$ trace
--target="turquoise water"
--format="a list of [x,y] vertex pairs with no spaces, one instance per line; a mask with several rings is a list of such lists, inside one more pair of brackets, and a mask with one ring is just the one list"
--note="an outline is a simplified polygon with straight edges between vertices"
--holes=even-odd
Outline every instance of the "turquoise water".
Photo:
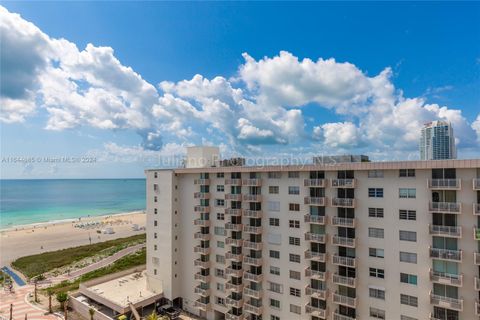
[[145,179],[74,179],[68,180],[61,179],[57,180],[0,180],[0,229],[19,225],[68,219],[89,216],[94,216],[139,210],[145,210]]

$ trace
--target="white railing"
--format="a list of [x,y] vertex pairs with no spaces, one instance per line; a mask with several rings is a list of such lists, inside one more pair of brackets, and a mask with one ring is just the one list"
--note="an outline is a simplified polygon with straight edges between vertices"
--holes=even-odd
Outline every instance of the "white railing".
[[355,288],[356,286],[356,278],[343,276],[336,274],[334,274],[333,277],[333,283],[346,286]]
[[307,223],[314,223],[324,225],[325,223],[326,218],[325,216],[321,216],[306,214],[304,217],[304,222]]
[[355,207],[355,199],[349,198],[332,198],[332,206],[337,207]]
[[332,188],[355,188],[356,184],[356,179],[331,179],[330,183]]
[[312,241],[321,243],[325,243],[326,241],[326,235],[324,234],[319,234],[308,232],[306,233],[305,234],[305,240],[308,241]]
[[459,179],[429,179],[428,182],[428,187],[432,189],[460,189],[461,187],[461,180]]
[[333,294],[333,302],[339,304],[346,305],[355,308],[356,306],[356,298],[349,297],[344,295],[340,294],[338,292]]
[[243,255],[241,254],[236,254],[231,252],[227,252],[225,255],[225,259],[228,260],[232,260],[241,262],[243,257]]
[[194,182],[195,185],[208,185],[210,184],[210,180],[208,179],[195,179]]
[[227,297],[225,300],[225,304],[228,306],[230,306],[238,308],[242,307],[243,303],[243,299],[241,299],[237,300],[230,297]]
[[242,185],[247,186],[261,186],[262,184],[262,179],[242,179]]
[[351,317],[339,314],[340,313],[337,312],[333,313],[333,320],[356,320],[356,318]]
[[194,221],[194,225],[199,226],[210,226],[210,220],[199,219],[195,219]]
[[480,203],[474,203],[473,206],[473,214],[476,215],[480,215]]
[[243,231],[247,233],[251,233],[258,234],[262,233],[262,227],[253,226],[247,225],[246,224],[243,228]]
[[430,300],[432,304],[442,307],[445,307],[456,310],[461,311],[463,310],[463,299],[459,299],[433,294],[431,291],[430,296]]
[[236,224],[230,223],[226,223],[225,225],[225,229],[228,230],[241,231],[243,226],[242,224]]
[[241,201],[242,199],[242,194],[225,194],[225,198],[226,200]]
[[429,231],[431,235],[439,235],[452,237],[456,237],[460,238],[462,235],[462,228],[459,226],[454,226],[434,225],[429,225]]
[[324,179],[304,179],[304,186],[307,187],[325,187],[326,185],[326,180]]
[[210,198],[210,194],[205,192],[195,192],[194,194],[194,198],[197,199],[208,199]]
[[311,314],[311,315],[322,319],[326,319],[328,314],[328,309],[322,309],[318,307],[314,306],[313,307],[310,303],[305,306],[305,311],[307,314]]
[[432,212],[455,213],[461,213],[461,203],[453,202],[430,202],[429,209]]
[[309,285],[309,286],[306,287],[305,292],[306,295],[310,295],[318,299],[326,300],[327,296],[327,292],[326,289],[314,288]]
[[240,179],[225,179],[225,185],[230,185],[241,186],[242,182],[242,180]]
[[194,212],[206,213],[210,212],[210,207],[208,206],[198,205],[194,207]]
[[257,290],[253,289],[250,287],[244,287],[243,292],[244,295],[253,297],[258,299],[259,298],[260,298],[262,294],[262,290]]
[[210,281],[210,275],[206,276],[199,273],[196,273],[194,276],[194,278],[195,280],[204,282],[209,283]]
[[243,242],[243,240],[241,239],[236,239],[229,237],[228,236],[225,240],[225,242],[227,245],[238,246],[242,246]]
[[304,204],[311,205],[321,206],[325,206],[327,202],[326,199],[326,197],[312,197],[308,196],[304,198]]
[[261,315],[263,310],[263,307],[261,306],[255,306],[247,302],[244,305],[244,311],[255,314],[256,315]]
[[209,233],[205,234],[200,232],[196,232],[194,235],[194,238],[197,239],[206,240],[210,239],[210,235]]
[[305,259],[310,259],[322,262],[325,262],[326,260],[326,253],[317,252],[309,250],[305,251]]
[[328,277],[328,272],[325,272],[314,270],[309,267],[305,270],[305,276],[313,278],[317,280],[326,281]]
[[245,209],[243,215],[244,213],[244,217],[253,218],[261,218],[262,216],[262,211],[260,210],[253,210]]
[[250,272],[246,271],[245,273],[244,271],[243,278],[246,280],[257,282],[261,282],[263,279],[263,275],[261,274],[254,274]]
[[245,257],[244,255],[243,259],[243,263],[251,265],[259,266],[263,264],[262,258]]
[[444,284],[456,286],[462,286],[463,284],[463,274],[451,274],[443,272],[435,271],[431,269],[430,270],[430,278],[432,281]]
[[474,252],[474,264],[476,265],[480,265],[480,253],[478,252]]
[[194,266],[200,267],[204,269],[209,268],[210,266],[210,261],[203,261],[199,259],[195,259],[194,262]]
[[232,215],[237,216],[242,214],[242,209],[238,209],[226,208],[225,210],[225,214],[230,215]]
[[462,250],[453,250],[436,248],[430,247],[430,257],[433,258],[441,259],[446,260],[461,261],[462,259]]
[[203,296],[209,296],[210,294],[210,289],[205,289],[200,286],[195,287],[195,290],[194,290],[196,294],[199,294]]
[[208,247],[195,246],[194,248],[194,252],[197,253],[205,254],[209,254],[210,250],[210,248]]
[[234,269],[230,267],[229,267],[225,269],[225,274],[229,276],[232,276],[241,277],[243,273],[243,269]]
[[338,226],[354,228],[355,226],[355,219],[353,218],[335,217],[332,217],[332,225],[334,226]]
[[480,178],[475,178],[477,179],[473,179],[473,190],[480,190]]
[[262,200],[262,195],[258,194],[245,194],[243,195],[243,199],[244,201],[255,202],[261,202]]
[[356,265],[356,260],[357,259],[348,257],[340,256],[335,254],[333,257],[333,264],[338,265],[340,265],[350,267],[355,267]]
[[209,308],[209,303],[205,303],[200,300],[196,300],[194,303],[194,305],[195,307],[200,309],[204,311],[207,311]]
[[260,250],[261,250],[263,246],[262,247],[262,242],[254,242],[246,240],[244,240],[243,243],[243,247],[247,249]]
[[474,279],[474,287],[476,291],[480,291],[480,278],[476,277]]
[[332,244],[334,245],[350,247],[355,247],[355,238],[342,237],[335,235],[332,239]]

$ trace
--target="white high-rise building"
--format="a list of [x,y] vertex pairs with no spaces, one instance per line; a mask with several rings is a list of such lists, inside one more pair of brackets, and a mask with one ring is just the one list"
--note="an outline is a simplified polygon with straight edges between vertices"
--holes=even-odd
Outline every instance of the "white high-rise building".
[[[147,170],[147,273],[149,290],[161,293],[174,304],[205,319],[250,320],[350,320],[355,319],[430,320],[465,320],[480,319],[480,159],[462,160],[368,162],[362,157],[350,157],[350,162],[320,161],[307,165],[275,166],[244,166],[242,161],[218,161],[218,155],[211,148],[207,150],[191,149],[188,154],[185,168]],[[198,161],[197,156],[208,156],[207,161]],[[237,162],[242,165],[220,166]]]
[[421,130],[420,147],[420,152],[421,160],[431,160],[452,159],[456,159],[456,152],[455,139],[452,126],[449,122],[441,121],[431,121],[433,122],[426,123]]

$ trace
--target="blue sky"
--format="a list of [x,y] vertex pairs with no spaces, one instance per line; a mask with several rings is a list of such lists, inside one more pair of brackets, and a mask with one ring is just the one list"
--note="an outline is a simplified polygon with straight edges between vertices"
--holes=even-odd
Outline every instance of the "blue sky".
[[2,157],[79,157],[87,155],[98,159],[95,164],[75,163],[2,163],[2,178],[80,177],[140,177],[144,167],[161,165],[158,159],[181,153],[185,144],[219,144],[225,154],[241,154],[252,157],[299,155],[306,157],[321,153],[365,153],[378,160],[397,159],[414,159],[418,157],[416,136],[422,123],[429,120],[444,119],[451,121],[457,133],[459,156],[463,158],[479,157],[480,121],[480,5],[476,3],[266,3],[50,2],[2,2],[2,43]]

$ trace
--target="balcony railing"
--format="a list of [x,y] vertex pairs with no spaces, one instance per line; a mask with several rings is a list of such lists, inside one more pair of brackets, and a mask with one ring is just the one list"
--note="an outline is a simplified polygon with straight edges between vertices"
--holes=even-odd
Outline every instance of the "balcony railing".
[[480,203],[474,203],[473,206],[473,214],[476,215],[480,215]]
[[225,259],[227,260],[231,260],[235,261],[240,262],[242,261],[243,255],[241,254],[236,254],[231,252],[227,252],[225,255]]
[[306,313],[321,319],[327,319],[328,311],[328,309],[322,309],[318,307],[314,306],[309,303],[309,304],[306,305],[305,310]]
[[225,185],[241,186],[242,182],[242,180],[240,179],[225,179]]
[[243,275],[243,269],[234,269],[230,267],[229,267],[225,269],[225,273],[227,276],[231,276],[240,277]]
[[198,294],[202,296],[209,296],[210,294],[210,289],[205,289],[200,286],[195,287],[195,290],[194,290],[196,294]]
[[476,191],[480,190],[480,178],[475,178],[477,179],[473,179],[473,190],[478,190]]
[[198,205],[194,207],[194,212],[203,213],[208,213],[210,212],[210,208],[211,207],[207,206]]
[[238,209],[226,208],[225,210],[225,214],[227,215],[238,216],[242,214],[242,209]]
[[194,182],[195,185],[208,185],[210,184],[210,180],[208,179],[195,179]]
[[243,240],[241,239],[236,239],[229,237],[228,236],[225,240],[225,242],[227,245],[238,246],[242,246],[243,242]]
[[307,223],[313,223],[323,225],[325,224],[326,218],[325,216],[321,216],[315,215],[306,214],[304,217],[304,222]]
[[334,274],[333,277],[333,283],[338,285],[342,285],[354,288],[356,287],[356,278],[352,277],[348,277],[339,275],[338,274]]
[[235,284],[230,281],[228,282],[227,282],[225,286],[226,290],[231,290],[237,292],[241,292],[243,289],[243,284]]
[[476,265],[480,265],[480,252],[474,252],[474,264]]
[[439,295],[433,294],[431,291],[430,296],[430,300],[433,305],[454,310],[461,311],[463,310],[463,299],[458,299]]
[[241,201],[242,199],[242,194],[225,194],[225,200]]
[[242,224],[227,223],[226,222],[225,227],[226,230],[241,231],[243,226]]
[[448,237],[461,238],[462,236],[462,228],[459,226],[454,226],[434,225],[429,225],[429,231],[431,235],[436,235]]
[[480,301],[477,300],[475,303],[475,315],[480,316]]
[[305,294],[313,297],[318,299],[325,300],[327,299],[327,290],[325,289],[313,288],[309,285],[308,285],[305,290]]
[[444,260],[457,261],[462,261],[462,250],[453,250],[436,248],[430,247],[430,257],[432,258]]
[[356,259],[354,258],[342,256],[335,254],[333,257],[333,264],[338,265],[355,268],[356,264]]
[[246,271],[245,271],[243,275],[244,280],[252,281],[257,282],[262,282],[263,278],[263,274],[256,274]]
[[253,210],[245,209],[244,212],[244,217],[253,218],[262,218],[262,211],[260,210]]
[[351,297],[343,295],[337,292],[333,294],[333,301],[334,303],[348,306],[354,308],[356,307],[356,298]]
[[210,303],[205,303],[200,300],[196,300],[194,303],[194,306],[199,309],[204,311],[208,311],[210,308]]
[[243,241],[243,246],[245,249],[262,250],[263,244],[262,246],[262,242],[254,242],[246,240]]
[[243,231],[247,233],[260,234],[262,233],[262,227],[258,226],[254,226],[246,225],[243,227]]
[[262,200],[262,195],[260,194],[244,194],[243,196],[243,200],[249,202],[261,202]]
[[340,227],[344,227],[355,228],[355,219],[353,218],[335,217],[332,217],[332,225],[335,226]]
[[197,232],[194,234],[194,238],[196,239],[205,240],[209,240],[211,237],[209,233],[205,233]]
[[327,198],[325,197],[311,197],[309,196],[304,198],[304,204],[308,205],[321,206],[325,206],[327,202]]
[[355,199],[351,198],[332,198],[332,206],[335,207],[341,207],[354,208],[355,206]]
[[443,272],[433,271],[435,270],[430,269],[430,278],[432,282],[449,285],[461,287],[463,284],[463,274],[451,274]]
[[327,255],[326,254],[326,253],[317,252],[309,250],[306,250],[305,253],[305,259],[318,261],[321,262],[326,262]]
[[246,286],[248,287],[244,287],[243,292],[244,295],[247,296],[253,297],[258,299],[261,298],[262,294],[262,290],[258,290],[251,288],[253,287]]
[[429,179],[428,182],[428,186],[430,189],[451,190],[460,190],[461,188],[461,180],[459,179]]
[[330,182],[331,187],[334,188],[355,188],[356,184],[356,179],[331,179]]
[[197,273],[194,275],[194,279],[198,281],[204,282],[205,283],[209,283],[211,279],[211,276],[209,275],[202,275],[201,273]]
[[476,291],[480,291],[480,278],[476,277],[474,279],[474,287]]
[[324,234],[319,234],[308,232],[306,233],[305,234],[305,240],[308,241],[316,242],[321,243],[326,243],[326,238],[328,237]]
[[210,194],[205,192],[195,192],[194,194],[194,198],[197,199],[210,199]]
[[261,186],[262,184],[262,179],[242,179],[242,185],[247,186]]
[[328,272],[325,272],[314,270],[309,267],[305,270],[305,275],[306,277],[310,277],[314,279],[322,281],[326,281],[328,277]]
[[354,248],[356,244],[355,238],[343,237],[335,235],[332,239],[332,244],[335,245],[347,247]]
[[206,247],[196,246],[195,245],[194,250],[195,253],[208,254],[210,253],[210,247]]
[[340,314],[338,311],[335,311],[333,314],[333,320],[355,320],[357,319],[349,316],[348,316]]
[[479,228],[475,226],[473,229],[473,232],[474,240],[480,240],[480,228]]
[[243,305],[244,300],[242,299],[234,299],[230,296],[225,299],[225,305],[230,307],[241,308]]
[[429,211],[432,212],[443,213],[460,214],[462,210],[462,206],[461,203],[453,202],[430,202],[429,207]]
[[228,320],[244,320],[245,318],[243,314],[234,314],[230,312],[232,311],[230,311],[225,314],[225,319]]
[[210,226],[210,220],[199,219],[195,219],[194,221],[194,225],[199,226]]
[[243,310],[246,312],[252,313],[256,315],[261,315],[263,311],[263,306],[257,306],[253,305],[248,302],[247,301],[244,305]]
[[204,268],[202,269],[206,269],[210,268],[210,261],[203,261],[200,259],[195,259],[194,262],[194,266]]
[[326,187],[326,180],[324,179],[304,179],[304,186],[307,187]]
[[243,263],[250,265],[259,266],[261,266],[263,262],[261,258],[245,257],[244,255],[243,259]]

